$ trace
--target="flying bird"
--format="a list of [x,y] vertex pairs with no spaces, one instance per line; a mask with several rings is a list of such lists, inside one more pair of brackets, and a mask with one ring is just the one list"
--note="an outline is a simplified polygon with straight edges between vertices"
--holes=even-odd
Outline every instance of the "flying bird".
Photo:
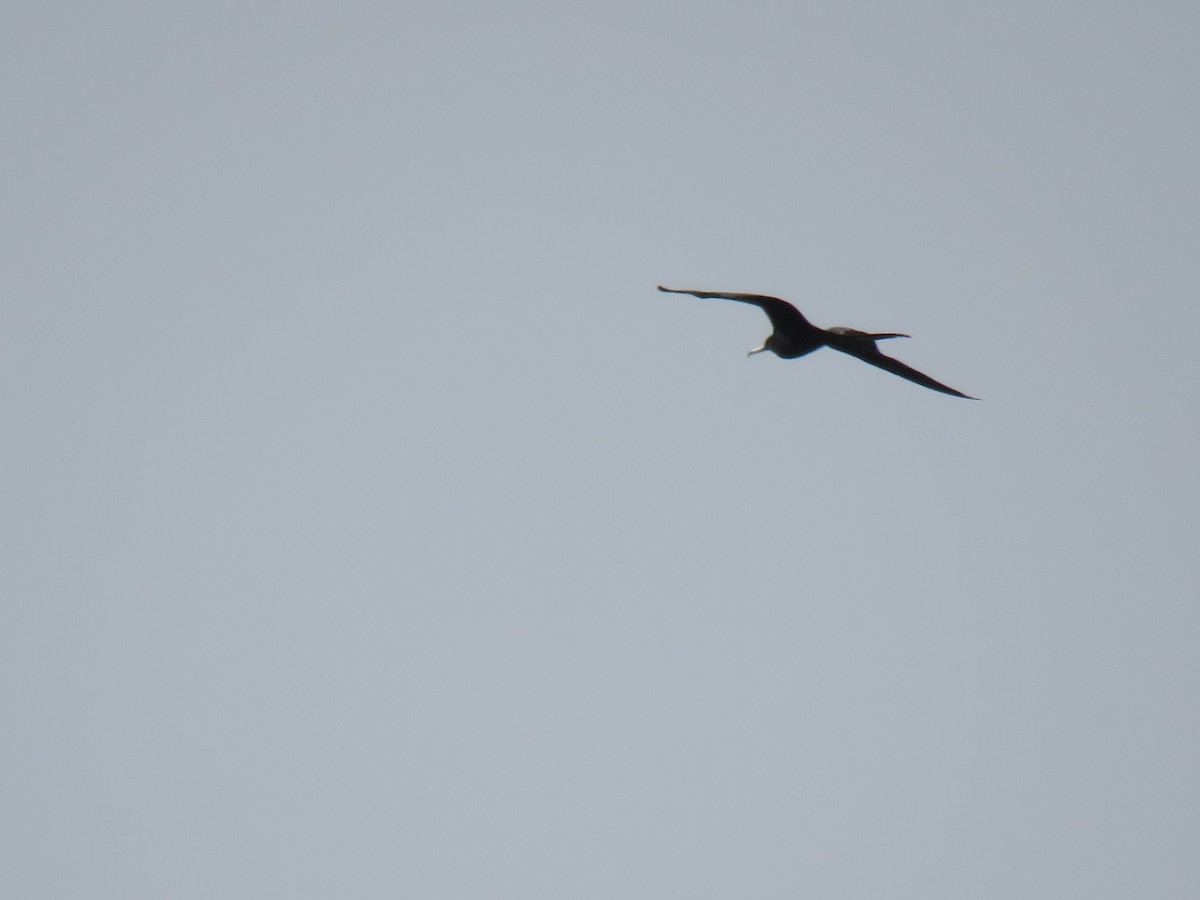
[[967,399],[976,399],[939,382],[880,351],[875,343],[880,340],[910,336],[897,333],[868,333],[844,327],[821,328],[812,324],[791,304],[781,299],[765,295],[670,289],[659,285],[658,291],[690,295],[701,298],[725,299],[756,305],[767,315],[774,329],[761,346],[749,351],[749,355],[769,350],[784,359],[798,358],[826,346],[850,355],[915,383],[946,394]]

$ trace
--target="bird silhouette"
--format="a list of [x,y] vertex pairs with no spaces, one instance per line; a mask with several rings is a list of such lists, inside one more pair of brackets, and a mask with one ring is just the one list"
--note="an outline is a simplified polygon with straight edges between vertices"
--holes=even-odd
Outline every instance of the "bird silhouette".
[[749,351],[749,355],[769,350],[784,359],[798,358],[822,347],[829,347],[855,357],[865,362],[935,391],[966,399],[978,399],[947,386],[895,359],[882,353],[875,343],[880,340],[910,336],[897,333],[869,333],[844,327],[820,328],[810,323],[792,304],[776,297],[744,293],[731,293],[672,289],[659,285],[658,291],[690,295],[701,298],[726,299],[758,306],[767,315],[774,329],[761,346]]

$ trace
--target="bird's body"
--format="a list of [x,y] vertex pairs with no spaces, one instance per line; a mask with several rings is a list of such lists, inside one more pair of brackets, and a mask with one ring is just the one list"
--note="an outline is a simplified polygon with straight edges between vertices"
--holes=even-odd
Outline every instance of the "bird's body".
[[843,327],[821,328],[812,324],[791,304],[781,299],[765,295],[668,289],[660,285],[658,289],[664,292],[686,294],[702,298],[726,299],[758,306],[769,317],[774,330],[761,347],[751,350],[750,355],[768,350],[785,359],[797,358],[827,346],[933,390],[968,399],[977,399],[944,385],[899,361],[882,353],[875,342],[885,339],[909,336],[897,333],[869,333]]

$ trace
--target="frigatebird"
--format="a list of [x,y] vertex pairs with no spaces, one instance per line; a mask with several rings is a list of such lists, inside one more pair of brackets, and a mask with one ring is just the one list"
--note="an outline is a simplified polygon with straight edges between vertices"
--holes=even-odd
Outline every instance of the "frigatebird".
[[672,289],[659,285],[658,290],[671,293],[686,294],[701,298],[727,299],[759,306],[768,317],[774,330],[760,347],[750,350],[748,355],[770,350],[781,358],[794,359],[826,346],[845,353],[918,384],[942,393],[967,399],[977,399],[941,383],[897,360],[882,353],[875,343],[880,340],[910,336],[897,333],[869,333],[844,327],[820,328],[810,323],[792,304],[776,297],[745,293],[731,293]]

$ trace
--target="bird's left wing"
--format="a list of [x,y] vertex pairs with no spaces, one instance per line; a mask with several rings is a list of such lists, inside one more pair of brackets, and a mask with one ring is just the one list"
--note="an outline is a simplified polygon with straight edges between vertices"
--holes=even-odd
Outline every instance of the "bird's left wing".
[[816,329],[791,303],[777,297],[748,293],[738,293],[672,289],[659,285],[658,290],[664,292],[682,294],[708,299],[726,299],[758,306],[765,312],[774,327],[779,330],[801,332]]

